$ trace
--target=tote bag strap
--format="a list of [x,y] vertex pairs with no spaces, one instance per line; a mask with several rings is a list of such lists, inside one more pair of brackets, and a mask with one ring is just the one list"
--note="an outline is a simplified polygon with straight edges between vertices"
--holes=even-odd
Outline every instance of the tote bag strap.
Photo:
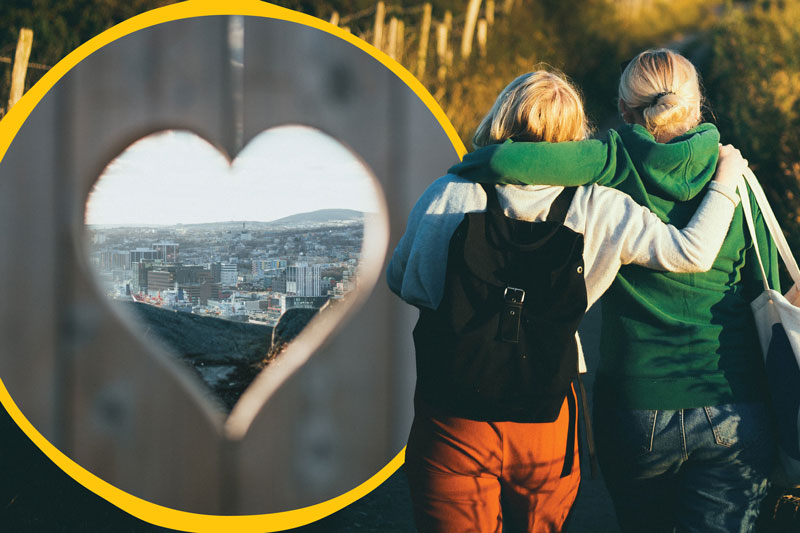
[[740,177],[737,184],[737,187],[741,201],[743,212],[757,258],[757,262],[762,274],[762,279],[765,292],[770,290],[767,276],[761,258],[752,212],[748,191],[744,179]]
[[765,195],[763,190],[753,172],[748,168],[744,174],[745,180],[749,186],[755,197],[763,218],[774,242],[775,242],[778,252],[791,278],[795,285],[800,286],[800,270],[777,220]]

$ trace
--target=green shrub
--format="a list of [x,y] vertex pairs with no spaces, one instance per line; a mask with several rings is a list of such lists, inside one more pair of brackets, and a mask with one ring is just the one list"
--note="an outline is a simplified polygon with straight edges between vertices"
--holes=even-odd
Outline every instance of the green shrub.
[[788,0],[781,3],[759,4],[749,9],[736,8],[729,11],[713,34],[713,56],[707,77],[709,97],[724,141],[739,147],[760,179],[793,248],[800,249],[800,136],[800,56],[797,51],[800,40],[800,0]]

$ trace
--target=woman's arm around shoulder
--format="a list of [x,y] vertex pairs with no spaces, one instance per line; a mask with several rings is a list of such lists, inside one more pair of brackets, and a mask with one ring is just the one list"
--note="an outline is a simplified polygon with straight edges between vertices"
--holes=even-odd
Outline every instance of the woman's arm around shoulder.
[[593,241],[588,247],[598,247],[599,253],[608,254],[614,252],[622,265],[632,263],[655,269],[677,272],[704,272],[711,268],[727,233],[738,199],[734,183],[746,168],[747,162],[734,147],[720,147],[720,158],[714,180],[709,185],[705,198],[686,227],[680,229],[665,223],[649,210],[622,193],[603,187],[593,187],[585,205],[587,226],[586,231]]
[[604,140],[595,139],[554,143],[542,142],[519,142],[507,141],[501,144],[486,146],[465,155],[462,162],[450,168],[449,172],[473,181],[485,183],[528,185],[532,184],[575,186],[595,183],[614,187],[627,175],[626,171],[631,165],[619,135],[616,131],[610,130]]

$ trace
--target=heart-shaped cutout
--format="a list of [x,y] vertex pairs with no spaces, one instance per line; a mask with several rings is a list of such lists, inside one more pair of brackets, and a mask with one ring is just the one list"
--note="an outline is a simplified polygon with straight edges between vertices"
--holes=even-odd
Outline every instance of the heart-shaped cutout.
[[[297,368],[329,336],[363,293],[372,290],[379,269],[385,252],[387,231],[381,189],[365,165],[339,142],[316,129],[300,126],[281,126],[258,135],[232,160],[197,135],[183,131],[167,131],[147,136],[131,145],[106,167],[87,200],[85,220],[88,232],[88,254],[101,290],[111,297],[129,327],[150,345],[164,348],[193,372],[212,394],[210,404],[228,414],[250,383],[271,364]],[[241,435],[276,384],[248,394],[248,408],[238,416],[234,435]],[[286,349],[300,335],[299,348]]]

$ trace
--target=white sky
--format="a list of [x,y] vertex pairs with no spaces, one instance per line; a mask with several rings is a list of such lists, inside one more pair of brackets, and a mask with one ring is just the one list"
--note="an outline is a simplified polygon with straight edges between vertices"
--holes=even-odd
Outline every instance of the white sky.
[[105,169],[88,199],[85,220],[86,224],[142,225],[234,221],[269,221],[293,214],[329,208],[351,209],[377,213],[379,204],[375,182],[366,169],[343,145],[320,131],[305,126],[283,126],[260,133],[241,151],[231,167],[224,155],[209,143],[194,134],[180,131],[169,131],[151,135],[134,143]]

